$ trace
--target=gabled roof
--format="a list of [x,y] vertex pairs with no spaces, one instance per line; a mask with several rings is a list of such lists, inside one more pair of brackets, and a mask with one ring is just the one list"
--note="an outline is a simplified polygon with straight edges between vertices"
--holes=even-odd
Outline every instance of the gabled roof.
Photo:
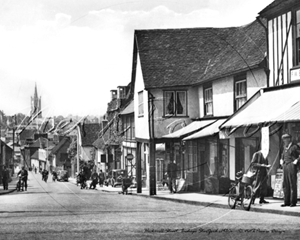
[[180,29],[150,30],[135,30],[136,42],[146,89],[162,87],[194,85],[202,83],[206,81],[216,79],[235,72],[249,69],[257,66],[264,60],[267,49],[265,44],[267,43],[265,30],[257,20],[245,26],[225,28],[202,28]]
[[120,115],[125,115],[134,113],[134,101],[132,100],[120,113]]
[[33,142],[33,143],[29,145],[29,147],[34,148],[40,148],[44,149],[48,147],[50,147],[48,146],[53,144],[47,139],[45,138],[38,138],[38,139]]
[[34,135],[36,132],[36,130],[34,129],[26,129],[22,131],[20,135],[20,140],[33,139],[34,139]]
[[87,123],[89,124],[84,124],[80,127],[81,135],[82,146],[93,146],[94,141],[98,138],[98,134],[102,128],[100,124],[98,123]]
[[64,137],[59,143],[52,148],[51,153],[52,154],[56,154],[61,148],[62,147],[66,144],[70,145],[71,141],[69,137]]
[[259,15],[263,17],[267,17],[275,15],[284,11],[288,9],[290,10],[297,5],[300,5],[300,1],[298,0],[275,0],[261,11],[260,13],[259,11]]

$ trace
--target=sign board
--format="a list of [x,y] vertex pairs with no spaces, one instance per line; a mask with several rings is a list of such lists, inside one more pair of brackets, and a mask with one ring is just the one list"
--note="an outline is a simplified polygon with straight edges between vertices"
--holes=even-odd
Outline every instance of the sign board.
[[134,158],[133,154],[129,153],[130,154],[127,154],[126,158],[128,161],[132,161]]
[[269,127],[262,127],[261,130],[261,151],[264,157],[266,158],[269,152]]
[[295,81],[300,80],[300,68],[296,68],[298,69],[291,69],[290,73],[292,74],[290,74],[291,82]]
[[274,188],[273,197],[276,198],[282,199],[283,197],[283,190],[282,186],[283,180],[283,172],[277,172],[275,178],[275,183]]
[[[275,198],[283,199],[284,196],[282,184],[283,184],[283,172],[281,171],[282,172],[277,172],[275,178],[275,182],[273,196]],[[300,172],[298,173],[297,174],[297,198],[300,199]]]

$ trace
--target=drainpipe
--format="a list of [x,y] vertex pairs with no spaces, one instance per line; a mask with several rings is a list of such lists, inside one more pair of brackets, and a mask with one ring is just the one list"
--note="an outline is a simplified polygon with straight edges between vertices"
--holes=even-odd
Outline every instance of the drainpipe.
[[155,145],[154,126],[154,104],[153,102],[155,97],[152,95],[150,91],[148,91],[148,113],[149,133],[150,137],[149,152],[150,164],[149,178],[150,182],[149,191],[149,195],[156,195],[156,171],[155,152]]

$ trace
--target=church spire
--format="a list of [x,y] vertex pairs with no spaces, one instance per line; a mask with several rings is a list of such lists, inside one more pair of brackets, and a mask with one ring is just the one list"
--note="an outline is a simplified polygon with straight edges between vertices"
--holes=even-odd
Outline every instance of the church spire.
[[34,100],[37,101],[38,99],[37,86],[36,82],[35,85],[34,96]]
[[[31,115],[35,114],[41,110],[41,97],[39,98],[38,96],[37,85],[35,82],[35,86],[34,93],[33,97],[31,97]],[[42,117],[42,113],[40,113],[38,117]]]

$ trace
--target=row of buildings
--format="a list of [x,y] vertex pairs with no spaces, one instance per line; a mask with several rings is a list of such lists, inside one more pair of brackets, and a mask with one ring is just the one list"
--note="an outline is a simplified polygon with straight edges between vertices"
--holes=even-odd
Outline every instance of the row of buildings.
[[109,104],[107,114],[98,138],[94,145],[106,158],[102,159],[108,169],[117,168],[127,169],[137,179],[137,191],[141,192],[145,186],[150,195],[155,195],[159,185],[165,178],[166,167],[170,160],[175,160],[178,168],[177,176],[184,181],[185,190],[213,193],[226,192],[237,171],[245,170],[249,167],[253,153],[263,148],[269,152],[268,158],[271,165],[269,184],[270,189],[274,188],[281,150],[281,135],[286,132],[291,134],[296,142],[300,141],[300,21],[300,2],[296,0],[275,0],[258,14],[256,20],[245,26],[225,28],[209,28],[138,30],[134,31],[134,40],[131,82],[126,86],[119,86],[116,90],[112,90],[112,98]]
[[[72,125],[74,130],[66,135],[59,134],[47,143],[45,166],[60,167],[68,170],[72,176],[79,170],[79,162],[88,162],[91,167],[102,170],[108,173],[114,169],[124,169],[137,180],[137,192],[148,191],[150,195],[155,195],[165,178],[167,164],[173,159],[177,165],[177,176],[183,184],[183,190],[210,193],[223,193],[227,191],[237,171],[248,169],[253,153],[261,148],[269,152],[268,157],[271,167],[269,182],[269,190],[274,189],[276,172],[279,167],[279,160],[282,149],[280,136],[284,133],[290,133],[296,143],[300,141],[300,2],[296,0],[275,0],[258,14],[254,21],[245,26],[224,28],[207,28],[138,30],[134,32],[132,68],[131,81],[125,86],[119,86],[111,92],[111,96],[106,113],[100,123],[86,124],[82,121]],[[67,150],[76,140],[77,154],[71,160]],[[33,153],[28,155],[32,165]],[[40,141],[41,137],[36,136],[35,142]]]

